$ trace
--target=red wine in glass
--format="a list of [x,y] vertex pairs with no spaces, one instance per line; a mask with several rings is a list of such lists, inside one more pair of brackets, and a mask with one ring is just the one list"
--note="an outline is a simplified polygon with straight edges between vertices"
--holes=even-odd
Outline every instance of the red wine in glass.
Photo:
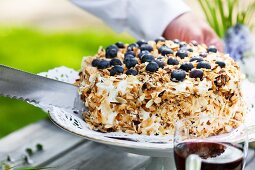
[[182,143],[178,143],[174,148],[174,156],[177,170],[185,170],[185,162],[187,157],[192,154],[196,154],[197,155],[201,158],[202,162],[201,166],[201,170],[242,170],[243,165],[244,161],[244,155],[243,150],[231,144],[225,143],[203,142],[184,142]]

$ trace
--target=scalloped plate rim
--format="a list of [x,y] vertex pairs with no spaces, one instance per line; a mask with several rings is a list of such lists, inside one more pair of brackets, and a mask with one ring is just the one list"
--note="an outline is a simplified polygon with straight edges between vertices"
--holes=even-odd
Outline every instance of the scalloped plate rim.
[[[171,144],[172,143],[166,144],[158,144],[146,142],[141,142],[129,141],[118,139],[101,136],[103,139],[95,138],[97,137],[87,136],[78,133],[73,130],[71,129],[73,128],[68,128],[63,126],[59,123],[58,122],[52,114],[55,114],[50,111],[48,111],[50,120],[56,125],[61,128],[68,132],[92,141],[104,144],[121,147],[136,149],[140,149],[155,150],[162,150],[167,151],[165,150],[170,149],[172,150],[173,148]],[[143,146],[138,144],[145,144],[154,145],[152,146],[148,146],[141,148]],[[94,130],[89,129],[92,131]],[[106,140],[103,140],[104,139]],[[167,147],[168,146],[170,147]]]

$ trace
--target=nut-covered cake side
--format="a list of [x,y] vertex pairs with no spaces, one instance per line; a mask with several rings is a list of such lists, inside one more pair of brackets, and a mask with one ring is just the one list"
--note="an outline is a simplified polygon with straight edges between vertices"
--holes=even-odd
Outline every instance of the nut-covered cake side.
[[[82,63],[82,69],[80,73],[80,79],[76,81],[80,88],[81,96],[89,110],[84,115],[85,120],[92,129],[104,132],[119,131],[130,133],[144,134],[149,135],[162,135],[173,134],[175,122],[179,119],[183,119],[192,116],[197,116],[197,122],[205,116],[219,116],[232,118],[241,122],[244,120],[245,108],[240,87],[241,79],[241,74],[238,65],[228,56],[218,52],[216,48],[212,46],[199,45],[194,41],[187,43],[176,40],[173,41],[161,39],[146,42],[141,41],[131,44],[124,44],[119,42],[104,49],[99,49],[98,53],[93,57],[85,57]],[[219,133],[235,126],[230,124],[219,125],[208,121],[206,123],[208,127],[199,130],[202,135],[207,135]]]

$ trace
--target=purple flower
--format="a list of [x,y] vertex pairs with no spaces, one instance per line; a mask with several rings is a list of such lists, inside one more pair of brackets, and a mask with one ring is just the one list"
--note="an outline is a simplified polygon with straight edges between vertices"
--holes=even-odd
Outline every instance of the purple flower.
[[237,24],[236,25],[228,29],[226,33],[224,38],[225,52],[229,54],[234,60],[243,60],[244,57],[247,52],[251,51],[252,47],[251,40],[251,32],[245,25]]

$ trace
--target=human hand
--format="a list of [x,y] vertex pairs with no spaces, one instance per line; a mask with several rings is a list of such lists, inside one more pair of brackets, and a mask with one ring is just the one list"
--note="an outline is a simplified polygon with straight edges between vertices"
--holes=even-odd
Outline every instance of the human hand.
[[183,14],[179,16],[170,23],[165,30],[163,34],[163,36],[167,39],[178,39],[182,41],[191,42],[189,41],[195,40],[199,43],[203,43],[207,45],[215,45],[219,51],[223,52],[223,44],[222,42],[210,26],[203,20],[194,15],[192,12],[188,12]]

